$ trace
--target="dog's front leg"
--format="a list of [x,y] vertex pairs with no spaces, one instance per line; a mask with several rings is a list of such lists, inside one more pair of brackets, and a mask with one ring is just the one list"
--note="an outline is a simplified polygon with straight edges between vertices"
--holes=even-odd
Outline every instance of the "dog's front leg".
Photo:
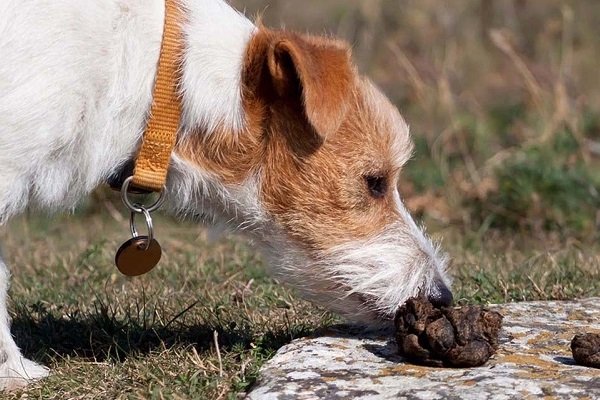
[[7,309],[7,293],[9,285],[10,273],[0,254],[0,390],[9,390],[24,386],[30,382],[47,376],[49,372],[48,369],[30,360],[23,357],[12,336],[10,330],[10,319]]

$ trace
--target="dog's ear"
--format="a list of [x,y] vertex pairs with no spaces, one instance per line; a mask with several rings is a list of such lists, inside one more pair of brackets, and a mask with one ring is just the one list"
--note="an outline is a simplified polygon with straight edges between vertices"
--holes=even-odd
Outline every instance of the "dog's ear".
[[300,96],[307,119],[313,126],[319,135],[326,137],[336,132],[344,118],[348,108],[353,74],[350,59],[349,49],[343,45],[329,39],[305,37],[289,33],[284,33],[275,37],[269,48],[267,61],[274,88],[279,96]]
[[270,89],[272,101],[298,105],[317,134],[324,139],[337,131],[345,116],[349,105],[354,77],[354,73],[350,58],[350,51],[347,45],[332,39],[312,37],[283,31],[268,31],[263,28],[258,35],[262,35],[263,51],[260,52],[264,62],[263,75]]

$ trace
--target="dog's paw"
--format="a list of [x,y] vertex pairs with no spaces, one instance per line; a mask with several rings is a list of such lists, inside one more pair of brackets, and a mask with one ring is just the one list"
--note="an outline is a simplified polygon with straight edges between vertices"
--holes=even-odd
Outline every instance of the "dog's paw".
[[10,359],[0,365],[0,390],[4,390],[8,391],[23,387],[32,382],[43,378],[49,375],[49,369],[23,357],[17,357],[12,360]]

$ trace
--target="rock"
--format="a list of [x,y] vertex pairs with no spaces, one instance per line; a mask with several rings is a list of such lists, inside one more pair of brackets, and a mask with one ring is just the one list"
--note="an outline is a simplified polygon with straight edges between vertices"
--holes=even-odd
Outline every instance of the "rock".
[[600,334],[584,333],[586,334],[577,334],[573,339],[571,343],[571,349],[576,362],[581,365],[596,368],[600,368]]
[[502,317],[498,312],[488,310],[480,306],[447,307],[435,308],[425,297],[409,299],[398,311],[395,319],[396,337],[399,354],[419,364],[442,367],[473,367],[482,365],[493,355],[498,346],[498,335],[501,327]]
[[504,315],[503,327],[500,333],[498,351],[483,367],[465,369],[457,368],[437,368],[411,364],[398,355],[392,331],[369,333],[350,327],[333,328],[317,337],[298,339],[280,349],[275,357],[262,368],[257,381],[247,396],[248,399],[393,399],[401,398],[422,399],[515,399],[546,397],[550,398],[585,399],[600,398],[600,370],[576,365],[571,355],[569,344],[574,335],[586,332],[600,334],[600,298],[570,302],[531,302],[492,306],[488,307]]

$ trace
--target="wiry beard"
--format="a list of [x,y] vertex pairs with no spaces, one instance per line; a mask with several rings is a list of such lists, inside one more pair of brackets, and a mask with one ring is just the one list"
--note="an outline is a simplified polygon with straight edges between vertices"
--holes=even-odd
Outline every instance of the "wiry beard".
[[391,319],[398,307],[411,297],[420,294],[428,295],[436,277],[442,279],[446,283],[450,283],[445,271],[446,257],[439,254],[438,246],[431,245],[427,251],[422,250],[403,224],[398,223],[390,227],[380,235],[366,240],[355,241],[340,245],[314,255],[285,239],[285,235],[271,235],[267,248],[267,252],[274,275],[300,291],[303,297],[351,320],[372,323]]

